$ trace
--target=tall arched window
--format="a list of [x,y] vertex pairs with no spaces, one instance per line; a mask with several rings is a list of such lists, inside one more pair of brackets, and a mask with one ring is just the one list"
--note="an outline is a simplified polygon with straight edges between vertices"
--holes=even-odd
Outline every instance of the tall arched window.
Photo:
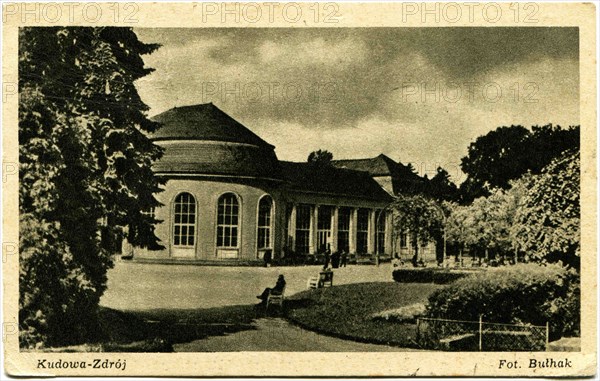
[[194,197],[188,193],[181,193],[175,198],[174,205],[173,232],[173,244],[176,246],[194,246],[195,238],[196,210],[196,205]]
[[239,205],[237,197],[233,194],[229,193],[221,196],[218,201],[217,232],[217,247],[222,248],[238,248],[239,213]]
[[257,238],[258,244],[258,249],[267,249],[271,248],[271,233],[272,211],[273,199],[269,196],[265,196],[260,199],[258,210]]

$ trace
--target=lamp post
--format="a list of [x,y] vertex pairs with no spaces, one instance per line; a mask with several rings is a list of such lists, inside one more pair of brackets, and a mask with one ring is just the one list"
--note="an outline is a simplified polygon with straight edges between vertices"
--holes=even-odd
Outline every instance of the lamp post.
[[436,203],[437,204],[433,204],[435,207],[440,213],[442,217],[443,231],[443,255],[442,266],[444,266],[446,262],[447,249],[446,238],[447,238],[446,233],[446,225],[447,219],[446,221],[446,216],[441,206]]

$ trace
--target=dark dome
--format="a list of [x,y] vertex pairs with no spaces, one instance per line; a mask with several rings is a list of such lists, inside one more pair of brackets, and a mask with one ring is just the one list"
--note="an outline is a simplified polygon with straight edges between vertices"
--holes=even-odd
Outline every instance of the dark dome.
[[152,118],[163,126],[150,137],[158,144],[166,149],[163,156],[154,166],[154,170],[160,174],[185,174],[220,175],[238,177],[280,178],[279,163],[274,151],[274,147],[219,109],[211,103],[199,105],[173,108]]
[[155,140],[178,140],[182,139],[195,140],[207,140],[250,144],[258,146],[274,147],[211,103],[191,106],[176,107],[155,116],[151,119],[164,125],[159,129],[150,137]]

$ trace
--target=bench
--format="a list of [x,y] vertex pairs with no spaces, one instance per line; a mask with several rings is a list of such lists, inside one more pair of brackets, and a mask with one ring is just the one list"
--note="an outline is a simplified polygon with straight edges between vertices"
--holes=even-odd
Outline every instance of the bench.
[[476,335],[473,333],[466,333],[462,334],[456,334],[439,340],[440,350],[476,350],[477,343],[476,341]]
[[281,292],[273,293],[275,292],[270,292],[267,298],[266,303],[265,310],[268,310],[270,305],[278,305],[281,309],[283,306],[285,290],[285,286]]
[[310,277],[307,282],[307,288],[312,289],[326,287],[331,287],[333,283],[333,271],[321,271],[318,276]]

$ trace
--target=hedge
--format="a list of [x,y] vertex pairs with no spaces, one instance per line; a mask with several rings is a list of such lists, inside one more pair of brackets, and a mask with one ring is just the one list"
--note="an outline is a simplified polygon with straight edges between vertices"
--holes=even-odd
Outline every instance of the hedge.
[[427,317],[477,321],[482,314],[485,321],[491,322],[517,324],[529,324],[542,326],[550,322],[550,340],[558,339],[563,336],[578,336],[580,323],[580,282],[578,273],[556,265],[519,264],[478,273],[459,280],[445,288],[437,291],[430,296],[427,308]]
[[393,270],[392,276],[395,281],[401,283],[424,283],[447,284],[455,281],[473,273],[473,271],[468,271],[452,270],[440,268],[420,268],[422,269],[414,268],[415,269],[407,268]]

